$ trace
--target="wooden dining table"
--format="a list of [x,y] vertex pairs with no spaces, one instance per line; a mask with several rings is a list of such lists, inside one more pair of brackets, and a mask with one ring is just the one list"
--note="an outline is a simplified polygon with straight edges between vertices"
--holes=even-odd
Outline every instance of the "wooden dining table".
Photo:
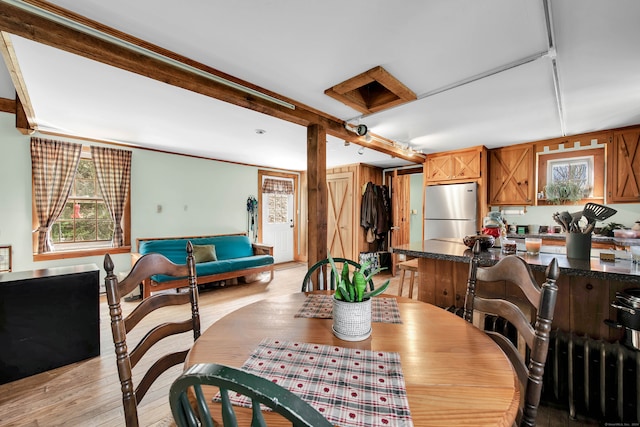
[[[454,314],[430,304],[402,297],[386,295],[380,297],[396,298],[402,323],[389,323],[373,322],[371,337],[362,341],[343,341],[333,335],[331,319],[295,317],[307,297],[304,292],[260,300],[231,313],[210,326],[194,344],[186,359],[185,368],[200,363],[213,363],[241,367],[265,337],[304,343],[310,343],[356,349],[399,353],[411,419],[414,426],[454,426],[463,425],[486,426],[512,426],[520,400],[519,386],[510,363],[495,343],[483,332]],[[219,404],[212,402],[216,389],[205,389],[214,418],[219,414]],[[287,425],[287,421],[272,413],[265,413],[268,425]],[[238,407],[239,417],[250,416],[250,410]]]

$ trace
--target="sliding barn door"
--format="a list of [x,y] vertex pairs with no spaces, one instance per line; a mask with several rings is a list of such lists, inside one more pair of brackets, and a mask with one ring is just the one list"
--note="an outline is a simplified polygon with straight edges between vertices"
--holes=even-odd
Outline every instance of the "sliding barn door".
[[327,175],[328,199],[327,234],[327,241],[328,249],[332,257],[341,257],[354,260],[358,259],[354,251],[355,234],[354,205],[354,199],[353,190],[354,182],[353,173],[349,172],[340,173]]

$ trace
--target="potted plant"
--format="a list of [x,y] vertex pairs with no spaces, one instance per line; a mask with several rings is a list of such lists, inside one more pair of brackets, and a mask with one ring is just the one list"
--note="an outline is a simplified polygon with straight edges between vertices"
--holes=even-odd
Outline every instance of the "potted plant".
[[369,272],[370,261],[364,262],[359,269],[356,269],[350,278],[349,264],[344,263],[342,271],[338,271],[333,259],[329,253],[328,257],[336,282],[336,288],[333,300],[333,332],[338,338],[349,341],[356,341],[363,340],[369,337],[371,333],[371,298],[384,292],[390,283],[390,279],[386,280],[381,286],[372,291],[366,292],[367,284],[372,277],[384,268],[378,268]]
[[551,203],[556,204],[562,204],[568,202],[575,203],[583,198],[585,190],[578,184],[572,181],[558,181],[547,184],[545,187],[546,200]]

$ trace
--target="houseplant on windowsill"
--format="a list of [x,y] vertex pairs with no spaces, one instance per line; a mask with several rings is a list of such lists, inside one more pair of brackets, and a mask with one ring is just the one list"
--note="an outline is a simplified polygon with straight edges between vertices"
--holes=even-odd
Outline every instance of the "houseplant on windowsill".
[[568,202],[575,203],[584,197],[585,189],[578,184],[572,181],[559,181],[547,184],[544,188],[547,202],[558,205],[559,204],[563,204]]
[[386,280],[381,286],[371,292],[365,292],[367,284],[372,277],[384,268],[378,268],[370,272],[366,271],[371,263],[367,261],[354,271],[350,278],[349,264],[344,263],[342,271],[338,271],[333,259],[329,253],[328,257],[336,282],[336,288],[333,300],[333,332],[338,338],[348,341],[359,341],[368,338],[371,333],[371,302],[373,297],[384,292],[390,283],[390,279]]

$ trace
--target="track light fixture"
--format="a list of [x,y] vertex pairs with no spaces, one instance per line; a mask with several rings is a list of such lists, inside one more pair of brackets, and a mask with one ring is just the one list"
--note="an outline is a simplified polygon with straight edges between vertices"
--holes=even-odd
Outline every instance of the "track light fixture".
[[364,136],[368,134],[368,129],[366,125],[362,124],[354,125],[350,125],[349,123],[345,123],[345,129],[349,131],[354,133],[359,136]]

